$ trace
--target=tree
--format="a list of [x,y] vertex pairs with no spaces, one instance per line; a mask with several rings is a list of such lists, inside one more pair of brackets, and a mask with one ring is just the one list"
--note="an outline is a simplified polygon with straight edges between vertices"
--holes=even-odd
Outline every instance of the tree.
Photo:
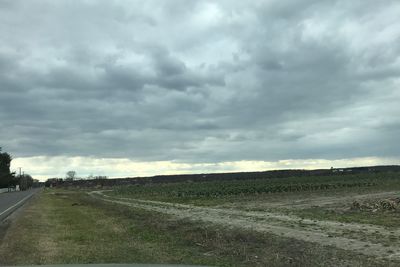
[[20,189],[21,190],[23,191],[28,189],[32,187],[33,183],[33,178],[28,174],[24,174],[19,177],[19,181]]
[[68,171],[66,174],[66,179],[64,180],[68,181],[72,181],[74,180],[76,176],[76,172],[74,171]]
[[12,185],[13,181],[13,175],[10,171],[10,167],[12,159],[11,155],[2,151],[1,146],[0,149],[0,188],[4,187],[8,187]]

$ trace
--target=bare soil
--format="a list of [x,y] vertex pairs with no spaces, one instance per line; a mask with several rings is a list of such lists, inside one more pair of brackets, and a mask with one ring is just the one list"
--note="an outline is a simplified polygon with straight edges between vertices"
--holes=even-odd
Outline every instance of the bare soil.
[[245,210],[280,209],[278,208],[291,209],[302,209],[314,207],[321,207],[328,208],[332,207],[336,208],[339,206],[348,206],[355,201],[369,201],[378,200],[384,198],[392,198],[400,196],[399,191],[386,191],[382,192],[377,192],[360,194],[356,192],[351,192],[344,194],[341,192],[335,195],[323,196],[319,191],[317,194],[311,194],[307,196],[303,194],[299,195],[293,194],[286,194],[268,198],[268,202],[264,200],[258,201],[253,200],[241,202],[227,203],[218,206],[222,208],[237,208]]

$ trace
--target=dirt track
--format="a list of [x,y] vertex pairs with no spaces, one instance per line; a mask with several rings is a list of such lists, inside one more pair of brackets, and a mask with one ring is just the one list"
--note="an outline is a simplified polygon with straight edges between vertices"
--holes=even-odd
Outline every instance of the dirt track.
[[328,208],[331,206],[346,205],[350,205],[354,201],[372,200],[377,199],[395,197],[399,196],[399,191],[386,191],[384,192],[380,192],[364,194],[353,193],[349,193],[345,195],[342,194],[334,196],[324,196],[318,195],[309,197],[302,195],[301,198],[295,197],[283,198],[275,199],[272,201],[251,201],[242,203],[224,204],[217,207],[223,208],[238,208],[246,210],[255,210],[277,208],[285,208],[290,207],[290,209],[301,209],[315,207],[323,207]]
[[233,209],[201,207],[190,205],[169,203],[165,202],[143,200],[128,198],[119,198],[107,196],[101,191],[92,191],[90,195],[105,201],[127,206],[168,214],[181,219],[187,219],[222,225],[233,228],[238,228],[251,230],[260,232],[271,233],[277,235],[339,248],[379,258],[388,258],[400,260],[400,244],[398,241],[389,245],[385,243],[389,238],[399,240],[400,236],[400,230],[391,231],[383,227],[372,225],[350,223],[341,223],[337,222],[305,219],[295,216],[269,212],[252,212]]

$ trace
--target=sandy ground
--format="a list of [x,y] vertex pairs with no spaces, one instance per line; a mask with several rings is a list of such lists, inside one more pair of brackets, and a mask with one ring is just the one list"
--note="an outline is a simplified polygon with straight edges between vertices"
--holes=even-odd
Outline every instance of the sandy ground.
[[[331,246],[379,258],[388,258],[400,260],[400,230],[392,230],[382,227],[374,225],[351,223],[342,223],[330,221],[303,219],[297,216],[281,214],[276,212],[258,211],[248,211],[231,208],[219,208],[204,207],[182,204],[126,198],[120,198],[107,196],[103,191],[92,191],[90,195],[105,201],[127,206],[168,214],[180,219],[186,219],[222,225],[233,228],[238,228],[273,234],[285,237],[316,243],[327,246]],[[336,201],[348,201],[344,198],[332,197],[321,197],[320,201],[316,198],[306,201],[299,202],[299,205],[313,206],[315,201],[315,203],[328,205]],[[384,192],[386,193],[372,194],[373,197],[391,196],[397,192]],[[358,196],[359,199],[371,197],[371,194]],[[388,243],[388,239],[397,241]]]
[[308,196],[302,195],[301,198],[292,195],[288,197],[288,196],[277,199],[269,199],[269,201],[246,201],[241,203],[223,204],[218,207],[225,208],[238,208],[246,210],[258,210],[276,208],[280,208],[301,209],[315,207],[322,207],[326,208],[333,207],[337,207],[339,204],[344,206],[350,204],[354,201],[370,200],[395,197],[399,197],[400,195],[399,191],[389,191],[387,192],[380,192],[364,194],[349,193],[344,196],[341,194],[330,196],[312,195]]

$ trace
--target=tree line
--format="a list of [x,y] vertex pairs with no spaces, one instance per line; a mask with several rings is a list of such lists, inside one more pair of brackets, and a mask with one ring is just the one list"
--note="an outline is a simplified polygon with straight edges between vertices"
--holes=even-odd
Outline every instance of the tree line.
[[8,153],[7,152],[3,152],[1,146],[0,149],[0,188],[14,188],[19,185],[20,190],[24,190],[28,189],[32,187],[34,181],[31,175],[27,174],[20,175],[16,175],[15,172],[11,172],[10,169],[11,164],[12,160],[12,156]]
[[108,176],[96,175],[91,174],[85,178],[83,177],[78,177],[76,171],[68,171],[66,174],[65,178],[50,178],[46,180],[45,185],[47,187],[52,187],[61,185],[71,183],[82,181],[102,181],[108,179]]
[[116,186],[139,185],[163,183],[196,182],[219,181],[250,180],[274,179],[279,178],[283,179],[293,177],[324,177],[335,176],[351,177],[353,175],[363,175],[376,174],[377,176],[381,174],[393,173],[397,175],[400,171],[400,165],[388,165],[386,166],[372,166],[362,167],[340,168],[321,169],[309,170],[296,169],[282,170],[274,170],[258,172],[243,172],[221,173],[184,174],[174,175],[161,175],[149,177],[133,177],[106,179],[108,177],[102,176],[90,176],[86,179],[82,178],[76,178],[76,172],[67,173],[67,174],[65,179],[59,178],[54,178],[50,179],[46,182],[46,186],[61,186],[68,187],[72,186],[81,187]]

